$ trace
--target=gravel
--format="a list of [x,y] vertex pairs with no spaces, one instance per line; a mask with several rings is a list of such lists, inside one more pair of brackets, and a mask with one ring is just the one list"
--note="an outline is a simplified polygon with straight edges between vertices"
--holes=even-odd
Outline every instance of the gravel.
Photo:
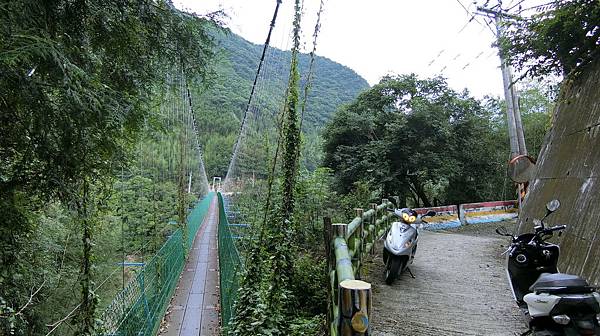
[[373,292],[372,335],[376,336],[405,335],[495,335],[499,336],[518,335],[527,330],[513,300],[507,281],[504,266],[504,258],[500,256],[507,242],[505,238],[494,235],[494,229],[499,225],[491,224],[481,224],[440,232],[421,231],[419,239],[419,245],[414,264],[410,267],[416,278],[412,278],[408,272],[403,273],[391,286],[386,285],[384,279],[384,265],[381,257],[382,243],[376,245],[376,253],[367,263],[369,273],[364,277],[366,281],[371,283]]

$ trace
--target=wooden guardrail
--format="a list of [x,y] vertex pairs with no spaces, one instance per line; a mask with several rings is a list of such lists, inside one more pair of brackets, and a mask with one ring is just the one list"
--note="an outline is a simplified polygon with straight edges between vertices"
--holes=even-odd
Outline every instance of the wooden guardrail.
[[[356,208],[356,217],[348,224],[340,223],[332,224],[329,217],[324,217],[324,235],[327,264],[327,270],[330,282],[328,289],[328,314],[327,319],[330,335],[335,336],[341,336],[370,335],[371,285],[360,280],[364,257],[371,252],[377,241],[391,225],[394,214],[385,210],[394,206],[388,199],[383,199],[381,204],[371,204],[368,210]],[[456,219],[445,219],[442,224],[434,222],[427,225],[432,227],[455,221],[457,226],[468,224],[466,220],[467,213],[473,214],[484,213],[495,211],[506,212],[514,207],[515,201],[500,201],[496,202],[488,202],[415,209],[420,214],[433,210],[446,217],[456,217]]]
[[361,276],[360,271],[363,264],[363,259],[373,248],[378,238],[382,236],[389,227],[393,215],[385,210],[393,205],[388,199],[383,199],[380,205],[372,203],[369,210],[356,209],[357,215],[349,224],[338,223],[332,224],[330,218],[324,217],[324,236],[326,247],[327,267],[330,283],[328,290],[328,313],[327,320],[331,336],[370,335],[371,293],[371,284],[359,280]]

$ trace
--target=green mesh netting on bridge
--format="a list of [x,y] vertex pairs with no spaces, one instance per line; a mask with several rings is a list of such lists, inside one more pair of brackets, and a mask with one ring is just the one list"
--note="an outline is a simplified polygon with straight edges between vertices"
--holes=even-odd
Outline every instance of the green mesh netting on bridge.
[[219,192],[219,222],[218,233],[219,255],[220,279],[220,293],[221,315],[222,324],[224,333],[225,333],[230,322],[234,315],[234,305],[237,297],[239,274],[243,267],[243,264],[236,246],[234,237],[231,232],[230,227],[225,209],[225,205],[223,197]]
[[109,336],[150,336],[155,335],[172,296],[185,263],[185,256],[191,247],[195,237],[207,213],[214,193],[210,192],[203,200],[198,202],[188,216],[185,229],[187,238],[185,242],[181,229],[176,230],[168,239],[155,255],[145,263],[106,309],[100,317],[102,324],[98,335]]

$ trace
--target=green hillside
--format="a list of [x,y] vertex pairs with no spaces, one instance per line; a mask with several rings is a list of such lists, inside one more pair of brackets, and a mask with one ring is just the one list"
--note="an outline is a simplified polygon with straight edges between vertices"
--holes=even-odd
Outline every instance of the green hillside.
[[[224,176],[254,79],[263,47],[247,41],[235,34],[218,32],[215,36],[220,48],[215,66],[215,74],[208,84],[197,88],[195,103],[200,125],[202,141],[209,176]],[[319,147],[318,132],[340,105],[349,103],[362,91],[368,87],[368,83],[351,69],[324,57],[317,56],[315,60],[315,68],[304,120],[305,144]],[[272,140],[273,124],[274,116],[281,107],[284,93],[287,83],[291,53],[274,48],[268,49],[251,110],[249,128],[251,133],[249,143],[264,142],[267,136]],[[320,159],[320,151],[315,148],[307,148],[304,152],[303,163],[313,169]],[[300,57],[300,67],[303,87],[311,56],[303,53]],[[262,156],[254,146],[252,157]]]

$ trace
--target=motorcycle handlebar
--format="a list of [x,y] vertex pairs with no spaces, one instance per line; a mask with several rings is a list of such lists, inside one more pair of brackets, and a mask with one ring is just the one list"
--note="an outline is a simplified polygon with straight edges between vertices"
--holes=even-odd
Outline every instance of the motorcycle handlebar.
[[536,233],[529,243],[534,245],[538,243],[537,239],[542,239],[542,236],[547,234],[551,235],[555,231],[560,231],[566,229],[567,225],[557,225],[559,226],[549,227],[551,228],[546,228]]
[[536,234],[536,236],[540,237],[545,234],[550,234],[550,235],[555,231],[560,231],[566,229],[567,226],[565,225],[557,225],[559,226],[549,227],[551,228],[546,228],[540,231]]
[[556,231],[558,231],[566,229],[567,226],[565,225],[558,225],[560,226],[556,226],[546,229],[551,232]]

